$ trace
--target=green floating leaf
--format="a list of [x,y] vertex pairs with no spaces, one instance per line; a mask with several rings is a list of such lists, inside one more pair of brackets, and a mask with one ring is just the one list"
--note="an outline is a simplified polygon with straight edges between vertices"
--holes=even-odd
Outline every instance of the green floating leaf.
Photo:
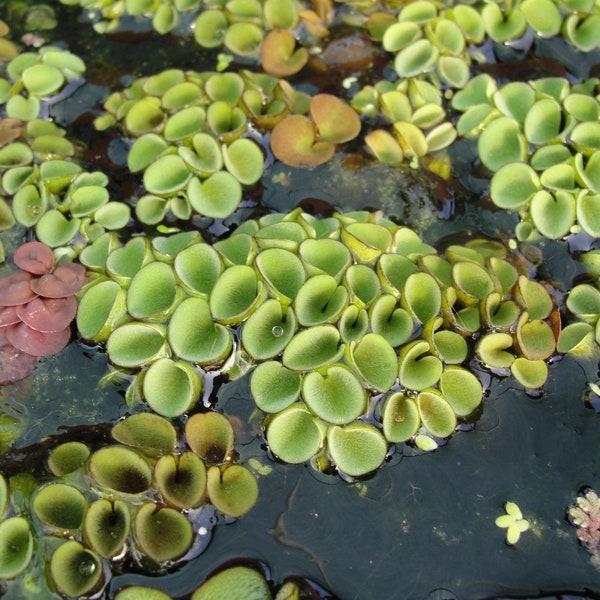
[[373,264],[381,254],[388,250],[392,241],[392,235],[389,229],[381,225],[370,223],[364,223],[356,222],[348,225],[342,229],[341,235],[342,241],[347,247],[359,263]]
[[319,451],[323,444],[324,438],[324,432],[317,419],[302,403],[294,403],[272,417],[268,422],[266,430],[266,438],[270,448],[274,455],[286,463],[296,464],[306,462]]
[[261,302],[264,297],[264,289],[256,274],[255,270],[248,266],[242,265],[234,265],[223,272],[216,281],[209,298],[210,311],[214,319],[228,325],[240,322],[248,316]]
[[600,237],[600,195],[596,194],[592,194],[580,193],[577,198],[576,205],[576,209],[577,221],[583,230],[589,235],[593,237]]
[[[531,198],[530,207],[531,218],[538,231],[544,236],[550,239],[558,239],[568,234],[575,221],[576,213],[576,203],[574,197],[566,191],[558,190],[551,194],[545,190],[540,190]],[[542,175],[542,183],[545,182]]]
[[6,112],[8,117],[18,119],[25,121],[30,121],[36,119],[40,114],[40,99],[36,96],[31,96],[27,98],[20,95],[14,95],[6,103]]
[[33,509],[37,517],[45,524],[56,529],[65,530],[73,530],[78,528],[81,524],[85,508],[87,504],[86,500],[82,493],[76,488],[70,485],[59,483],[52,483],[40,489],[34,498],[33,503]]
[[356,264],[349,267],[346,271],[344,278],[344,282],[350,294],[350,301],[354,304],[362,308],[366,307],[379,295],[381,290],[379,280],[376,274],[372,269],[365,265]]
[[493,292],[487,297],[483,306],[483,314],[485,322],[492,328],[499,329],[506,329],[511,327],[519,317],[520,311],[517,305],[512,300],[503,301],[501,295],[497,292]]
[[436,357],[429,354],[430,346],[426,341],[420,340],[416,340],[403,347],[400,353],[399,364],[399,376],[400,384],[405,388],[418,391],[423,390],[436,384],[440,377],[443,370],[443,366],[440,360]]
[[21,73],[23,84],[30,95],[44,97],[49,96],[57,92],[61,87],[65,81],[64,76],[60,69],[54,66],[45,64],[37,64],[28,67]]
[[237,566],[228,568],[211,577],[197,589],[192,595],[191,600],[212,600],[218,598],[227,598],[230,600],[272,600],[272,596],[268,585],[263,576],[253,569],[241,566]]
[[95,553],[87,549],[80,543],[74,540],[69,540],[58,547],[54,552],[50,560],[50,573],[58,589],[68,597],[81,597],[92,591],[100,584],[103,573],[101,562]]
[[161,591],[143,586],[129,586],[119,590],[115,596],[115,600],[171,600],[171,597]]
[[192,526],[186,517],[177,510],[167,507],[161,507],[151,502],[142,505],[135,515],[133,528],[138,545],[142,553],[157,563],[176,560],[184,555],[191,546],[194,534]]
[[522,275],[518,280],[518,287],[515,294],[520,303],[526,308],[530,319],[544,319],[549,316],[553,308],[553,301],[547,289],[540,282],[533,281]]
[[517,357],[511,365],[511,372],[514,378],[526,388],[536,389],[542,387],[546,382],[548,375],[548,368],[546,364],[543,360],[532,360],[522,357]]
[[394,296],[399,298],[409,276],[417,270],[417,265],[411,260],[398,254],[390,254],[386,253],[381,255],[377,263],[377,272],[382,282],[383,289]]
[[165,318],[175,305],[178,294],[176,280],[172,268],[167,264],[160,262],[151,262],[139,270],[133,278],[127,291],[127,310],[135,318],[141,320],[161,320]]
[[503,13],[499,5],[495,3],[485,4],[481,11],[481,14],[485,28],[489,36],[496,42],[505,42],[518,39],[525,33],[527,26],[526,18],[521,9],[517,7],[506,14]]
[[65,245],[71,241],[79,232],[80,220],[76,218],[68,219],[58,210],[50,210],[41,216],[36,225],[35,229],[38,240],[53,248]]
[[184,300],[175,310],[172,315],[167,328],[167,337],[172,350],[179,358],[203,365],[213,364],[223,360],[230,354],[232,347],[232,337],[230,332],[225,326],[213,322],[208,302],[203,298],[196,298],[192,297]]
[[387,131],[382,129],[372,131],[365,136],[364,140],[370,150],[380,162],[388,164],[398,164],[402,162],[404,158],[404,154],[400,145],[396,138]]
[[507,117],[499,117],[488,124],[478,139],[478,152],[482,162],[491,171],[496,172],[506,165],[522,161],[527,157],[527,144],[518,124],[514,119]]
[[396,353],[393,348],[382,335],[374,333],[367,333],[360,341],[351,343],[348,347],[347,354],[350,363],[367,385],[379,391],[386,391],[390,389],[396,380],[398,373],[398,363]]
[[78,330],[84,339],[91,339],[101,342],[106,341],[113,330],[119,324],[128,319],[126,308],[126,293],[116,281],[106,280],[98,283],[86,290],[79,303],[76,319]]
[[190,417],[186,424],[185,429],[188,446],[201,458],[210,464],[221,464],[227,461],[233,449],[234,435],[233,428],[230,421],[223,414],[215,412],[198,413]]
[[76,441],[71,441],[59,445],[52,450],[48,458],[48,465],[52,473],[58,477],[71,473],[82,467],[90,456],[90,449],[84,443]]
[[305,375],[302,382],[302,396],[307,406],[319,417],[325,421],[336,424],[346,424],[353,421],[366,411],[367,393],[358,379],[344,365],[332,365],[323,373],[314,371]]
[[224,145],[222,149],[224,165],[229,172],[243,185],[251,185],[257,182],[263,174],[264,164],[264,158],[261,149],[255,142],[248,138],[236,139],[229,145]]
[[101,556],[105,558],[112,558],[120,553],[130,533],[130,517],[128,504],[120,500],[113,500],[101,498],[93,502],[88,506],[83,523],[83,531],[85,539],[93,549]]
[[115,424],[111,431],[112,437],[117,441],[128,446],[142,450],[147,453],[153,455],[168,454],[174,450],[177,439],[177,432],[171,423],[161,416],[151,413],[137,413],[127,417]]
[[434,436],[441,438],[449,437],[454,431],[457,424],[455,412],[449,403],[440,395],[434,391],[421,391],[417,397],[417,405],[423,426]]
[[180,416],[191,408],[197,401],[202,390],[202,380],[200,376],[189,363],[181,361],[175,361],[169,358],[162,358],[153,363],[143,374],[142,388],[143,396],[150,407],[160,415],[169,418]]
[[594,358],[598,353],[598,347],[596,341],[594,328],[589,323],[577,322],[568,325],[562,329],[557,344],[557,351],[561,353],[569,353],[578,356]]
[[382,39],[383,48],[388,52],[396,53],[422,37],[422,30],[417,23],[409,21],[401,21],[393,24],[386,29]]
[[397,299],[390,294],[383,294],[373,303],[369,311],[369,320],[373,333],[381,335],[394,349],[407,341],[412,333],[414,328],[414,322],[409,313],[398,305]]
[[186,290],[193,295],[200,295],[207,298],[223,269],[220,257],[215,249],[208,244],[200,243],[195,243],[176,254],[174,262],[174,270],[179,282],[183,285]]
[[146,133],[137,139],[130,148],[127,158],[127,166],[132,173],[136,173],[142,171],[157,159],[164,154],[169,146],[163,137],[155,133]]
[[435,65],[439,58],[440,52],[428,39],[419,39],[397,53],[394,62],[395,69],[398,75],[403,78],[415,77],[415,76],[428,71]]
[[250,383],[251,396],[259,409],[269,413],[276,413],[286,408],[298,400],[302,384],[302,376],[297,372],[286,368],[279,361],[265,361],[258,365],[252,375]]
[[515,120],[520,124],[524,122],[529,110],[533,104],[535,99],[535,93],[531,86],[524,82],[519,81],[515,81],[502,86],[499,90],[494,93],[493,98],[494,105],[505,115]]
[[277,299],[269,299],[254,311],[243,326],[241,338],[244,349],[256,360],[263,360],[273,358],[283,351],[296,331],[296,319],[292,310],[283,308]]
[[299,254],[304,264],[309,275],[324,274],[328,274],[338,282],[340,281],[344,272],[351,263],[351,256],[349,251],[346,246],[337,240],[329,239],[306,239],[299,245]]
[[343,427],[335,425],[329,428],[327,436],[328,449],[332,459],[339,470],[351,477],[358,477],[368,474],[381,466],[387,453],[387,443],[385,438],[377,428],[367,423],[354,423]]
[[143,492],[149,488],[152,480],[151,470],[147,463],[137,452],[118,445],[104,447],[98,450],[91,456],[89,465],[90,473],[101,486],[120,492],[131,494],[137,494]]
[[395,392],[386,399],[383,409],[383,432],[387,440],[392,443],[398,443],[408,441],[417,433],[421,420],[417,405],[414,399],[406,396],[400,392]]
[[3,579],[12,579],[16,577],[27,568],[32,558],[34,546],[33,538],[28,521],[24,517],[14,516],[3,520],[0,524],[0,577]]
[[200,458],[192,452],[184,452],[179,455],[166,455],[161,457],[155,465],[154,476],[159,490],[167,503],[179,509],[190,509],[199,505],[203,499],[206,488],[206,467]]
[[169,195],[185,188],[192,175],[182,158],[178,155],[168,154],[157,159],[145,169],[143,179],[144,186],[149,193],[161,195]]
[[482,18],[479,12],[469,5],[456,5],[451,10],[453,19],[458,24],[466,38],[470,43],[479,44],[483,41],[485,34],[485,30]]
[[171,142],[183,140],[192,136],[201,131],[205,127],[206,114],[203,108],[196,106],[192,106],[183,109],[176,112],[168,118],[164,125],[163,134],[166,141]]
[[563,34],[575,47],[584,52],[589,52],[596,48],[600,45],[600,15],[592,14],[586,17],[581,17],[576,14],[571,14],[565,20],[563,26]]
[[254,476],[249,470],[240,465],[226,465],[221,467],[213,466],[208,469],[207,478],[207,491],[211,502],[217,510],[231,517],[237,518],[248,512],[254,505],[258,497],[258,485]]
[[580,318],[594,324],[600,313],[600,292],[596,287],[585,283],[576,285],[569,294],[566,301],[566,305],[569,310]]
[[529,110],[523,124],[524,132],[529,143],[541,145],[555,140],[560,139],[561,128],[564,127],[562,109],[558,102],[552,98],[543,98],[534,103]]
[[5,478],[0,473],[0,518],[4,517],[8,509],[9,503],[9,491],[8,484]]
[[511,366],[515,358],[515,356],[506,350],[513,347],[513,339],[511,335],[507,333],[502,333],[490,333],[482,337],[476,347],[476,352],[483,363],[493,368],[506,368]]
[[524,313],[517,327],[517,341],[520,349],[526,358],[533,360],[543,360],[550,357],[553,353],[555,349],[555,340],[553,332],[551,328],[546,322],[539,319],[533,320],[527,320],[527,315]]
[[106,269],[107,273],[120,282],[127,283],[139,272],[142,267],[152,260],[150,245],[147,239],[143,237],[135,237],[130,240],[122,247],[116,249],[111,252],[106,259]]
[[459,300],[466,306],[471,306],[485,299],[488,294],[494,289],[494,284],[490,276],[484,268],[476,263],[465,261],[461,261],[454,264],[452,268],[452,277],[454,286]]
[[340,343],[340,333],[336,327],[328,324],[307,328],[294,335],[284,350],[282,360],[285,367],[298,371],[306,371],[316,369],[322,366],[336,362],[343,355],[344,347]]
[[297,293],[293,304],[299,323],[304,326],[308,327],[337,320],[348,303],[348,293],[345,287],[338,285],[334,278],[329,275],[315,275],[307,280],[300,288]]
[[441,308],[441,291],[434,277],[428,273],[424,272],[417,272],[410,275],[407,279],[401,301],[402,305],[414,319],[420,323],[425,323],[434,317],[438,315]]
[[591,156],[585,165],[582,153],[577,154],[574,161],[577,180],[596,194],[600,193],[600,151],[596,151]]
[[445,369],[440,378],[439,386],[443,396],[450,405],[458,417],[465,417],[469,415],[481,404],[483,397],[483,392],[482,385],[474,374],[467,370],[457,366],[450,366]]
[[165,330],[164,326],[148,324],[140,322],[130,322],[116,328],[109,336],[107,342],[107,350],[111,360],[115,364],[123,367],[132,368],[140,367],[158,358],[165,357],[169,354],[165,336]]
[[215,9],[211,9],[202,11],[194,23],[194,39],[201,47],[208,48],[214,48],[222,45],[225,33],[229,24],[226,16],[223,11]]
[[301,261],[296,254],[281,248],[269,248],[259,253],[256,258],[255,264],[271,292],[281,301],[285,303],[291,302],[295,298],[306,279],[306,273]]
[[491,198],[495,205],[501,208],[514,210],[523,207],[540,188],[540,183],[539,178],[533,169],[528,165],[524,163],[511,163],[502,167],[493,175],[490,185],[490,192]]

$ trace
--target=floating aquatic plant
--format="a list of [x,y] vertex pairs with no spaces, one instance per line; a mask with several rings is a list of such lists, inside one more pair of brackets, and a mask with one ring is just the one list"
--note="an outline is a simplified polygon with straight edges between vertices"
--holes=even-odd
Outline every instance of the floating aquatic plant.
[[129,0],[125,2],[98,0],[86,0],[82,2],[78,0],[60,0],[65,5],[76,5],[80,4],[88,10],[94,18],[94,29],[101,34],[113,32],[119,25],[120,19],[125,16],[145,16],[151,18],[153,28],[161,34],[165,34],[177,27],[183,15],[198,8],[201,0],[162,0],[158,2],[146,0]]
[[587,549],[591,556],[592,563],[598,568],[600,568],[600,500],[596,492],[591,489],[587,489],[578,496],[574,505],[568,508],[567,515],[572,525],[576,527],[577,537],[582,545]]
[[76,314],[77,306],[75,295],[84,283],[86,277],[85,270],[81,265],[70,262],[55,265],[55,257],[51,248],[40,242],[29,242],[16,249],[13,258],[17,270],[0,278],[0,346],[2,365],[2,383],[9,383],[27,376],[34,368],[38,357],[56,354],[66,346],[71,336],[70,325]]
[[365,136],[365,143],[376,158],[382,162],[392,164],[414,161],[431,152],[441,150],[453,142],[457,134],[453,125],[447,120],[442,93],[438,87],[431,83],[420,79],[403,78],[396,82],[381,81],[372,86],[366,86],[353,96],[351,103],[355,110],[366,117],[379,123],[391,125],[391,132],[387,129],[375,129]]
[[[273,586],[272,582],[268,581],[260,565],[235,564],[227,563],[210,575],[202,585],[192,592],[191,600],[207,600],[215,598],[227,598],[231,600],[296,600],[308,593],[315,598],[324,598],[330,595],[322,596],[310,581],[297,577],[289,578],[276,587],[275,596],[271,591]],[[170,600],[170,596],[158,590],[143,586],[126,586],[117,592],[114,600]]]
[[[129,400],[145,399],[154,411],[171,418],[191,410],[199,396],[205,370],[218,368],[226,375],[232,362],[246,361],[252,366],[251,391],[258,407],[267,413],[264,433],[273,454],[285,462],[299,463],[323,455],[348,475],[361,476],[382,464],[389,444],[409,441],[425,448],[427,435],[437,444],[451,435],[460,421],[471,417],[482,401],[483,386],[465,363],[469,354],[467,337],[479,333],[475,352],[482,366],[506,373],[510,372],[526,388],[541,388],[548,375],[546,361],[554,354],[556,342],[550,323],[555,308],[547,288],[523,275],[506,247],[496,242],[473,240],[463,246],[451,245],[441,255],[409,229],[363,212],[335,216],[326,224],[298,210],[286,215],[270,215],[258,221],[248,221],[230,237],[210,246],[191,232],[156,238],[150,245],[135,239],[123,246],[108,233],[83,250],[80,260],[97,273],[82,292],[76,321],[84,338],[106,342],[112,364],[136,375],[128,391]],[[206,455],[190,433],[187,442],[201,458]],[[382,421],[382,431],[364,421],[372,415]],[[156,249],[170,244],[173,253],[165,255]],[[372,412],[371,397],[383,394]],[[208,413],[202,419],[219,418]]]
[[168,212],[186,221],[194,213],[215,218],[223,218],[231,214],[241,201],[243,188],[254,184],[263,176],[264,150],[249,134],[250,123],[260,130],[270,129],[290,111],[302,110],[305,96],[273,77],[245,72],[241,74],[185,71],[172,69],[139,80],[122,92],[112,94],[105,102],[106,113],[96,120],[96,128],[103,129],[120,121],[127,135],[135,139],[128,156],[128,169],[143,173],[144,194],[136,201],[136,217],[146,224],[159,224]]
[[36,52],[23,52],[14,57],[8,64],[6,68],[6,77],[0,78],[0,103],[5,105],[6,112],[8,117],[28,121],[36,119],[42,115],[42,106],[52,103],[52,98],[72,82],[77,82],[85,71],[85,65],[81,59],[69,51],[54,46],[44,46]]
[[[52,582],[66,597],[79,597],[104,584],[110,575],[109,563],[129,556],[131,560],[165,569],[175,564],[193,549],[197,553],[204,549],[210,537],[198,538],[194,524],[201,523],[209,531],[217,523],[216,512],[236,519],[248,512],[257,500],[258,486],[254,475],[242,465],[234,464],[233,429],[228,419],[219,413],[198,413],[189,418],[185,426],[185,443],[171,422],[153,413],[135,413],[121,420],[112,427],[113,444],[99,446],[93,450],[84,442],[70,441],[53,448],[48,459],[48,475],[38,484],[31,478],[28,485],[34,492],[19,500],[19,508],[30,516],[16,514],[12,496],[13,484],[0,476],[0,539],[0,578],[11,579],[27,569],[33,555],[33,531],[42,529],[49,543],[38,549],[39,558],[48,562]],[[67,531],[71,539],[64,542]]]
[[318,94],[310,100],[310,118],[303,115],[288,115],[274,126],[271,136],[271,148],[275,156],[287,165],[307,167],[319,165],[331,158],[335,151],[335,144],[346,142],[356,137],[360,131],[361,125],[356,112],[341,100],[334,96],[327,94]]
[[598,237],[600,230],[597,225],[598,186],[596,182],[598,177],[597,121],[600,108],[593,94],[598,82],[593,79],[571,86],[566,78],[546,78],[529,82],[512,82],[499,87],[491,76],[483,74],[472,79],[452,100],[453,107],[463,112],[455,127],[460,135],[477,139],[479,157],[484,165],[493,173],[490,185],[490,197],[498,207],[519,212],[523,222],[517,227],[518,240],[532,239],[536,233],[551,239],[561,238],[580,228],[592,237]]
[[127,204],[110,200],[107,189],[108,177],[101,172],[87,173],[74,161],[75,147],[66,137],[66,131],[49,121],[36,118],[26,122],[19,118],[7,118],[0,121],[0,127],[7,135],[0,145],[0,171],[2,178],[0,189],[0,229],[7,229],[16,223],[33,229],[38,240],[54,248],[71,244],[76,236],[81,235],[87,240],[93,240],[106,230],[117,230],[126,226],[130,219],[130,209]]
[[496,518],[495,523],[498,527],[506,529],[506,543],[510,545],[516,544],[520,538],[521,534],[529,529],[530,523],[523,516],[520,509],[516,503],[509,501],[504,504],[506,514]]

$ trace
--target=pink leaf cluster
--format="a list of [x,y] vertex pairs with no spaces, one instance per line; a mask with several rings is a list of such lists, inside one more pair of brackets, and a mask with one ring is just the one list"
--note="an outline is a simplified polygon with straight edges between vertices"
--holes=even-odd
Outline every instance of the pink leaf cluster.
[[577,537],[590,553],[593,564],[600,569],[600,499],[594,490],[589,489],[582,495],[578,496],[575,505],[568,508],[568,516],[570,521],[577,529]]
[[40,242],[29,242],[18,248],[13,257],[17,270],[0,278],[0,385],[24,378],[33,370],[38,357],[56,354],[66,346],[70,338],[70,324],[76,314],[77,306],[75,295],[85,282],[86,272],[82,266],[74,263],[66,263],[55,266],[54,253],[50,247]]

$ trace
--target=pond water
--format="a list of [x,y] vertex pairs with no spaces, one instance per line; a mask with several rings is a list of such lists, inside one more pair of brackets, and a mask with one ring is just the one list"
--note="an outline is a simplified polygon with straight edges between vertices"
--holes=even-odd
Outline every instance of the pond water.
[[[600,416],[584,399],[588,382],[598,380],[598,364],[563,356],[549,364],[549,380],[538,394],[528,393],[512,378],[479,373],[487,388],[480,418],[434,452],[422,452],[402,443],[372,478],[352,483],[336,475],[319,474],[307,465],[283,465],[268,454],[250,391],[249,373],[233,381],[215,380],[213,392],[205,397],[214,407],[235,419],[238,461],[270,468],[270,473],[258,476],[259,500],[252,510],[240,519],[220,519],[206,550],[171,572],[158,574],[135,569],[114,575],[102,597],[111,598],[123,585],[135,583],[163,590],[174,598],[185,598],[224,562],[240,560],[262,563],[275,583],[293,575],[310,580],[320,592],[342,600],[481,600],[485,598],[600,597],[600,575],[565,514],[583,488],[600,488]],[[487,198],[488,177],[472,166],[477,154],[473,142],[459,141],[449,150],[453,176],[447,181],[421,169],[391,167],[368,160],[358,142],[324,165],[308,170],[269,162],[259,185],[249,192],[237,213],[207,231],[207,236],[226,236],[229,228],[269,210],[287,212],[298,206],[325,217],[333,210],[381,209],[390,217],[417,230],[428,244],[443,245],[477,234],[500,240],[512,236],[518,216],[495,208]],[[129,413],[123,382],[101,383],[109,368],[105,350],[74,340],[59,356],[43,358],[29,378],[0,388],[2,474],[40,473],[49,449],[63,440],[82,440],[96,447],[108,442],[110,426]],[[205,51],[180,35],[158,36],[137,20],[126,21],[115,35],[99,37],[77,8],[48,2],[58,14],[58,27],[43,34],[82,57],[87,66],[84,84],[50,110],[50,116],[84,147],[85,161],[110,175],[112,192],[128,198],[140,181],[123,170],[128,146],[114,131],[96,132],[92,123],[109,91],[128,85],[133,79],[171,67],[200,70],[214,68],[216,53]],[[573,258],[574,251],[598,242],[574,237],[569,240],[541,240],[520,250],[537,264],[537,280],[551,282],[554,288],[566,293],[584,270]],[[598,50],[581,60],[560,41],[537,44],[537,56],[508,48],[493,49],[526,73],[553,73],[563,62],[574,77],[585,78],[600,60]],[[494,524],[508,500],[516,502],[531,525],[514,546],[505,543],[505,531]],[[0,587],[0,596],[13,599],[49,597],[41,572],[38,581],[23,587],[20,579]],[[314,73],[298,75],[294,83],[305,89],[339,93],[340,78]],[[21,227],[0,234],[8,256],[30,235]],[[0,6],[0,16],[19,32],[18,7],[28,4],[9,1]],[[211,221],[198,219],[194,225],[211,228]]]

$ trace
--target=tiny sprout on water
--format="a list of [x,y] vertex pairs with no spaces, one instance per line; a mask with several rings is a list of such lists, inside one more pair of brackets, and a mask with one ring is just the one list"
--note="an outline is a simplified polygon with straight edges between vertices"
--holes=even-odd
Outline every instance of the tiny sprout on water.
[[498,527],[507,529],[506,536],[506,540],[507,544],[512,545],[516,544],[519,539],[521,534],[529,529],[530,524],[523,516],[520,509],[516,503],[509,501],[504,505],[507,514],[497,517],[495,523]]

